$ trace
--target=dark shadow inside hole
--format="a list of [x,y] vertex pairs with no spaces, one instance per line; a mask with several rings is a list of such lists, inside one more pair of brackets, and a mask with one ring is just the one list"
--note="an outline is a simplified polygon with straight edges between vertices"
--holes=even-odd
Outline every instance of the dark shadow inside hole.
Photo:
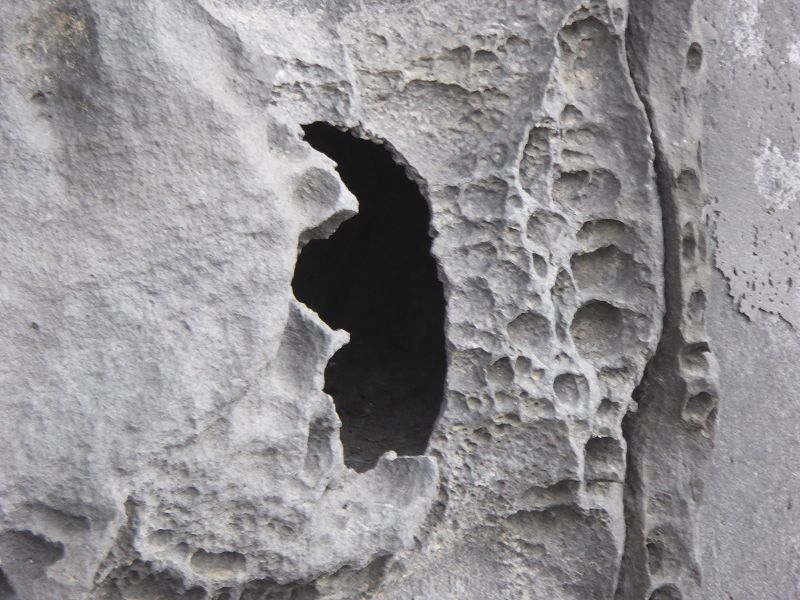
[[14,590],[5,575],[2,569],[0,569],[0,600],[16,600],[17,596],[14,591]]
[[325,372],[325,391],[333,397],[342,423],[341,437],[347,465],[361,472],[372,467],[383,452],[394,450],[400,455],[423,454],[441,406],[446,368],[444,341],[445,300],[431,249],[429,205],[419,189],[383,145],[359,138],[323,122],[303,126],[306,142],[335,161],[343,182],[359,201],[359,212],[343,223],[329,239],[310,241],[299,254],[292,286],[297,299],[311,308],[332,328],[348,330],[352,339],[330,359]]

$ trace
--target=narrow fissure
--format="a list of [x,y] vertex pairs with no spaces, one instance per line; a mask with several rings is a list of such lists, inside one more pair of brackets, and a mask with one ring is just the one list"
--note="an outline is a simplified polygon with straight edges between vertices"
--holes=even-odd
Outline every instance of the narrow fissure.
[[625,485],[623,494],[626,529],[626,539],[615,597],[619,600],[636,600],[646,598],[649,585],[648,559],[643,521],[644,512],[639,455],[641,441],[648,437],[642,417],[648,403],[663,395],[663,390],[679,384],[673,380],[674,369],[670,368],[676,351],[681,288],[679,235],[676,221],[677,217],[668,169],[656,130],[651,106],[642,91],[641,74],[633,39],[641,27],[631,9],[625,34],[626,54],[633,87],[644,109],[649,125],[654,154],[653,162],[657,193],[660,201],[663,234],[664,288],[665,310],[661,338],[654,354],[646,366],[640,383],[632,395],[639,406],[637,413],[628,413],[623,422],[623,433],[627,446]]
[[397,163],[385,145],[366,140],[321,121],[303,126],[306,142],[335,161],[344,185],[358,198],[359,212],[342,224],[328,239],[311,240],[300,252],[292,285],[296,298],[317,312],[330,327],[350,332],[350,341],[333,356],[326,367],[324,390],[333,397],[342,425],[341,434],[346,464],[359,472],[371,468],[385,451],[394,450],[400,455],[423,454],[441,407],[446,368],[444,336],[445,301],[431,249],[429,205],[415,182],[408,177],[403,166]]

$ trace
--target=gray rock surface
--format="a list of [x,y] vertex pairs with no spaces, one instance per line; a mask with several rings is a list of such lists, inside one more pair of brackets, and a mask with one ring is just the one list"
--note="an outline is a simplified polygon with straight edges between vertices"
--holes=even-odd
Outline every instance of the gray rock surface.
[[[542,2],[198,0],[33,0],[1,6],[0,197],[0,404],[0,600],[467,599],[644,599],[792,597],[798,589],[800,536],[791,517],[799,482],[792,469],[799,424],[790,358],[797,355],[793,212],[800,189],[790,96],[800,68],[800,48],[788,24],[775,36],[766,27],[794,9],[788,1],[768,16],[737,2],[565,0]],[[350,417],[330,383],[330,360],[351,339],[294,296],[297,257],[365,207],[347,187],[346,169],[305,141],[303,125],[325,122],[388,151],[429,205],[431,248],[443,294],[446,379],[425,454],[386,452],[375,462],[355,461],[350,446],[365,431],[364,447],[377,448],[375,407],[393,383],[376,369],[347,402],[363,401],[372,429],[339,431]],[[776,117],[748,94],[763,76],[787,87],[775,93]],[[394,401],[412,407],[415,373],[404,362]],[[754,581],[754,549],[763,543],[775,568]],[[736,121],[743,109],[769,125],[758,134]],[[751,405],[787,396],[767,418]],[[781,69],[758,66],[775,52],[788,56]],[[407,311],[426,310],[422,296],[409,289]],[[745,347],[751,335],[770,350],[754,354]],[[387,429],[408,427],[400,406]],[[761,470],[753,490],[741,469]],[[775,451],[758,434],[780,438]],[[712,258],[728,283],[712,277]],[[764,516],[749,524],[747,506]],[[735,531],[746,530],[746,555]]]
[[699,523],[706,599],[800,598],[800,518],[797,514],[800,491],[800,408],[798,386],[797,275],[800,259],[796,245],[800,215],[798,177],[800,78],[800,36],[797,25],[800,9],[795,1],[768,2],[711,2],[703,9],[709,53],[709,78],[705,100],[704,157],[712,204],[710,213],[716,268],[709,304],[709,328],[720,363],[721,408],[713,458],[706,475],[705,493]]

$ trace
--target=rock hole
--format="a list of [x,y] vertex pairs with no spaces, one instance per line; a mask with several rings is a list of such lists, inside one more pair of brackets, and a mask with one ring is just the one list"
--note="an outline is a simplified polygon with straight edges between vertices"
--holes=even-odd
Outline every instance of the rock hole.
[[493,388],[501,390],[508,387],[513,383],[514,373],[509,357],[503,357],[491,364],[487,370],[487,378],[490,384]]
[[690,319],[696,322],[702,322],[705,312],[707,300],[704,291],[699,289],[693,291],[690,297],[687,309],[687,312]]
[[590,301],[582,306],[576,312],[571,325],[571,333],[577,349],[580,354],[589,360],[594,362],[617,358],[624,352],[625,332],[625,326],[622,311],[609,303],[601,301]]
[[709,365],[707,355],[710,351],[708,343],[704,342],[698,342],[686,346],[681,350],[680,357],[680,363],[682,368],[687,372],[696,376],[703,376],[709,369]]
[[148,534],[147,539],[152,549],[156,551],[162,551],[169,548],[174,543],[175,534],[173,530],[165,529],[158,529]]
[[526,228],[527,236],[531,243],[537,246],[537,251],[541,251],[546,255],[548,250],[557,244],[559,238],[564,234],[567,224],[564,218],[557,213],[539,210],[529,217]]
[[204,600],[209,597],[207,591],[203,588],[199,586],[195,586],[186,590],[180,600]]
[[699,177],[694,169],[683,169],[677,178],[676,183],[676,188],[681,201],[694,210],[702,211],[704,203],[704,196],[701,189]]
[[603,246],[615,245],[629,254],[633,252],[638,243],[638,237],[635,230],[618,220],[612,219],[600,219],[585,222],[577,234],[577,240],[589,250],[593,250]]
[[0,534],[0,562],[16,581],[31,581],[44,575],[47,567],[61,560],[64,556],[64,547],[62,543],[50,541],[43,536],[27,530],[10,530]]
[[196,551],[192,556],[190,560],[190,565],[195,572],[206,577],[215,578],[223,578],[235,576],[246,571],[246,560],[244,556],[237,552],[208,552],[202,549]]
[[616,415],[617,411],[617,405],[608,398],[602,399],[597,411],[598,417],[612,417]]
[[630,291],[632,295],[636,293],[637,289],[642,287],[641,280],[640,267],[631,254],[624,252],[614,245],[608,245],[586,253],[574,254],[571,258],[571,267],[574,281],[579,289],[586,294],[602,294],[608,297],[613,297],[621,290]]
[[580,483],[577,481],[563,480],[547,487],[542,487],[534,486],[525,491],[522,498],[523,502],[530,508],[543,509],[554,506],[575,504],[580,490]]
[[688,398],[685,403],[682,416],[684,422],[691,428],[703,428],[710,424],[712,414],[716,407],[716,399],[709,392],[701,392]]
[[587,481],[623,482],[624,478],[624,468],[625,454],[621,444],[618,440],[610,437],[592,437],[585,445],[585,477]]
[[687,67],[690,71],[695,72],[701,68],[703,57],[703,52],[702,47],[698,42],[693,42],[687,51],[686,62]]
[[553,384],[555,395],[563,406],[569,410],[577,410],[588,404],[589,394],[589,388],[588,383],[585,377],[581,375],[573,373],[562,373],[556,377]]
[[649,597],[649,600],[681,600],[684,598],[678,588],[671,584],[668,584],[655,589]]
[[[566,208],[571,209],[582,204],[596,213],[614,213],[616,209],[616,204],[621,192],[621,183],[614,173],[605,169],[596,169],[591,172],[584,170],[562,172],[553,184],[553,196],[558,203]],[[583,144],[584,140],[577,140],[578,143]]]
[[490,51],[484,50],[477,50],[473,57],[473,61],[476,66],[485,68],[494,65],[499,62],[497,55]]
[[583,118],[583,114],[578,108],[570,104],[566,104],[560,115],[559,120],[562,126],[570,128],[577,127]]
[[446,369],[444,338],[445,300],[431,251],[430,212],[426,199],[385,145],[362,139],[322,122],[303,126],[306,142],[335,161],[342,180],[359,201],[359,212],[343,223],[329,238],[309,241],[298,258],[293,284],[295,297],[317,312],[329,326],[350,332],[351,340],[330,359],[325,374],[325,391],[332,396],[342,422],[341,437],[347,466],[362,472],[372,467],[383,453],[392,449],[402,456],[423,454],[441,407]]
[[508,335],[515,348],[525,353],[529,356],[540,357],[548,348],[551,336],[551,326],[549,320],[539,313],[528,311],[517,316],[507,326]]
[[535,271],[539,278],[543,279],[546,278],[548,270],[547,262],[544,257],[535,253],[531,253],[532,260]]
[[663,552],[663,545],[660,541],[652,540],[647,542],[646,546],[648,561],[648,567],[651,574],[657,575],[662,570]]
[[671,526],[666,525],[655,528],[647,534],[646,545],[648,571],[651,577],[663,579],[678,574],[690,560],[686,547],[681,541],[675,530]]

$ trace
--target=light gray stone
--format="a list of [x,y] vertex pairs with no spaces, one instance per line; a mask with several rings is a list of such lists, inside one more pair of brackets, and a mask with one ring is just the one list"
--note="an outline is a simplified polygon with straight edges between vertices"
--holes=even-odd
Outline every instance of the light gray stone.
[[[748,337],[721,281],[712,279],[712,254],[738,306],[771,353],[795,357],[792,224],[784,218],[796,209],[798,148],[776,121],[764,135],[736,125],[735,110],[746,105],[754,122],[766,114],[748,93],[729,106],[741,64],[751,88],[774,38],[763,23],[779,21],[745,5],[627,0],[507,2],[160,0],[33,0],[1,7],[0,196],[0,405],[0,599],[172,600],[337,599],[426,600],[512,598],[656,600],[722,597],[723,590],[764,598],[736,570],[754,563],[729,545],[764,491],[748,491],[723,458],[743,455],[769,472],[758,480],[777,489],[792,476],[751,432],[773,432],[771,420],[743,432],[743,404],[762,379],[743,381],[742,363],[763,374],[770,365],[745,348]],[[445,307],[446,376],[439,413],[423,454],[393,447],[374,461],[353,457],[348,418],[325,372],[351,337],[294,296],[299,254],[345,229],[359,209],[345,169],[305,139],[303,126],[321,122],[351,133],[392,157],[429,205],[431,247]],[[350,395],[366,398],[362,418],[376,419],[370,394],[408,403],[427,375],[401,364],[391,380],[381,381],[378,368]],[[782,32],[787,57],[777,81],[797,82],[800,46]],[[777,430],[787,461],[800,416],[787,407]],[[797,582],[773,573],[761,585],[791,598]],[[785,356],[773,396],[794,388]],[[750,255],[749,226],[736,216],[751,212],[760,254]],[[408,311],[426,311],[425,299],[408,289]],[[708,46],[736,18],[727,40]],[[761,541],[767,533],[750,528],[747,540]],[[372,451],[384,441],[369,436],[362,441]],[[378,186],[387,176],[366,164]],[[793,528],[779,539],[800,545]],[[721,510],[737,518],[716,525]],[[763,321],[766,310],[787,322]],[[717,428],[723,447],[712,452]]]
[[703,9],[707,30],[709,62],[708,90],[705,98],[704,159],[712,202],[710,217],[716,269],[713,291],[709,298],[709,327],[720,362],[720,388],[722,399],[714,456],[707,473],[700,523],[705,597],[715,600],[746,598],[792,598],[800,596],[800,521],[796,514],[800,492],[800,428],[800,405],[798,398],[797,272],[800,260],[794,240],[798,235],[798,139],[800,88],[797,21],[800,11],[794,2],[736,2],[710,2]]

